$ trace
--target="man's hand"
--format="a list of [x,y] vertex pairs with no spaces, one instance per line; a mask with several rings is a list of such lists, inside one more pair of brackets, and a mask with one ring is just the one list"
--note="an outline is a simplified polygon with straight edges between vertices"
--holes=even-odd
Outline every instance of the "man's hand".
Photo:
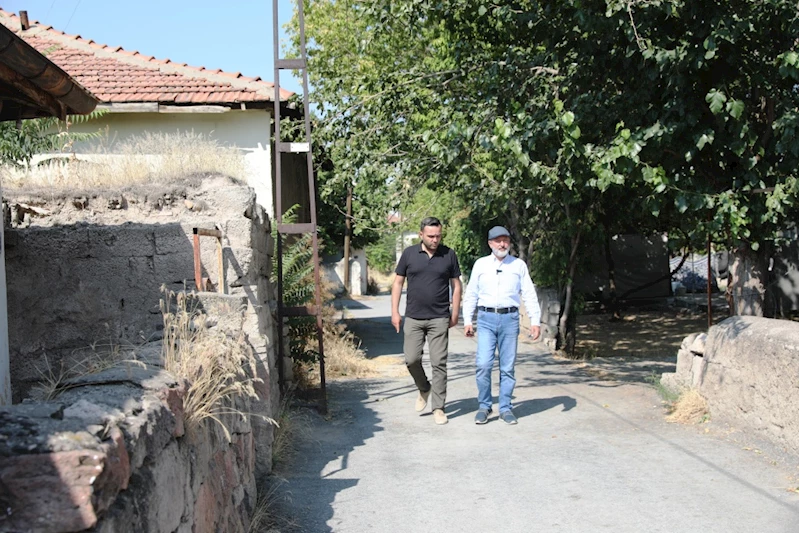
[[531,326],[530,329],[530,336],[532,340],[536,340],[539,338],[541,330],[540,331],[540,326]]
[[469,337],[473,337],[474,335],[474,330],[473,325],[469,324],[470,325],[465,325],[464,330],[466,336]]
[[401,316],[397,313],[392,313],[391,320],[391,322],[395,329],[398,334],[400,332],[401,320]]
[[449,321],[449,328],[453,328],[454,327],[458,324],[458,316],[456,315],[451,315]]

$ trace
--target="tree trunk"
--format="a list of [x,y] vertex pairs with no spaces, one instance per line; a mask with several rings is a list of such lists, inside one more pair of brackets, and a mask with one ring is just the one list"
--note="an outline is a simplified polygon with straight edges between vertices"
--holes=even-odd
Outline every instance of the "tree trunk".
[[755,251],[745,244],[733,250],[733,259],[731,265],[726,297],[729,305],[731,315],[765,316],[766,289],[768,281],[767,255],[765,246]]
[[608,284],[609,292],[605,303],[612,314],[611,321],[620,320],[621,317],[618,304],[617,291],[615,276],[615,262],[612,255],[611,246],[611,238],[609,225],[606,221],[603,223],[605,236],[604,242],[605,248],[605,256],[608,272]]
[[579,229],[577,233],[572,239],[572,248],[570,254],[568,269],[568,278],[566,281],[564,292],[564,300],[559,321],[558,328],[556,349],[563,350],[568,357],[574,358],[574,353],[576,341],[576,322],[573,311],[573,299],[574,279],[576,272],[578,257],[577,252],[579,248],[581,233]]

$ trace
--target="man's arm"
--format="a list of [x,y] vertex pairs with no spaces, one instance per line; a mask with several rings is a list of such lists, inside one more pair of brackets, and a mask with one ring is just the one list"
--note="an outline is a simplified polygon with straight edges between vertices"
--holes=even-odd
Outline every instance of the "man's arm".
[[478,302],[478,298],[479,260],[473,266],[467,287],[463,299],[464,333],[470,337],[474,335],[474,329],[472,323],[473,315]]
[[451,328],[456,326],[458,322],[461,301],[462,283],[458,277],[449,279],[452,290],[452,301],[451,314],[449,323],[449,327]]
[[400,333],[401,319],[399,311],[399,304],[403,287],[405,280],[405,276],[401,276],[396,274],[392,285],[391,296],[391,321],[397,333]]
[[530,277],[526,264],[523,269],[521,284],[522,299],[530,321],[530,335],[533,340],[537,340],[540,335],[540,320],[541,312],[536,290],[534,285]]

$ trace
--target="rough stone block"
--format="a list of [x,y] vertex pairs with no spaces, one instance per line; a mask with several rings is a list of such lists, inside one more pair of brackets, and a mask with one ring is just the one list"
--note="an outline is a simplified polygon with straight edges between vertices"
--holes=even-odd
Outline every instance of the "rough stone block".
[[790,321],[751,317],[736,316],[727,319],[709,329],[704,358],[707,365],[701,380],[700,391],[707,400],[714,419],[724,420],[745,431],[751,431],[770,439],[777,445],[795,456],[799,456],[799,368],[799,324]]
[[122,257],[127,258],[133,256],[151,256],[155,254],[155,237],[152,225],[146,224],[129,223],[121,226],[101,226],[89,228],[87,232],[89,244],[89,253],[91,257],[102,259],[110,257]]
[[707,337],[707,334],[703,332],[696,336],[696,337],[690,346],[689,351],[697,355],[703,355],[705,350],[705,346]]
[[701,385],[702,379],[704,375],[706,369],[707,363],[706,359],[702,356],[698,355],[694,355],[692,359],[691,371],[690,372],[691,380],[690,382],[692,387],[698,389]]
[[0,530],[5,531],[58,532],[79,531],[93,527],[97,522],[99,513],[107,508],[120,490],[127,488],[130,471],[130,466],[122,435],[118,430],[112,430],[109,441],[93,449],[85,449],[39,454],[29,454],[0,457],[0,498],[4,503],[5,513],[0,514]]

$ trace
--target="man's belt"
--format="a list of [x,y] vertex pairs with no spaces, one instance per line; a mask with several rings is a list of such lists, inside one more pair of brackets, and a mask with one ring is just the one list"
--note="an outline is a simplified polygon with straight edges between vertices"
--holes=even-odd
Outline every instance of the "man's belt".
[[490,307],[478,306],[477,309],[481,311],[494,313],[501,314],[514,313],[518,311],[518,307],[514,307],[496,308]]

